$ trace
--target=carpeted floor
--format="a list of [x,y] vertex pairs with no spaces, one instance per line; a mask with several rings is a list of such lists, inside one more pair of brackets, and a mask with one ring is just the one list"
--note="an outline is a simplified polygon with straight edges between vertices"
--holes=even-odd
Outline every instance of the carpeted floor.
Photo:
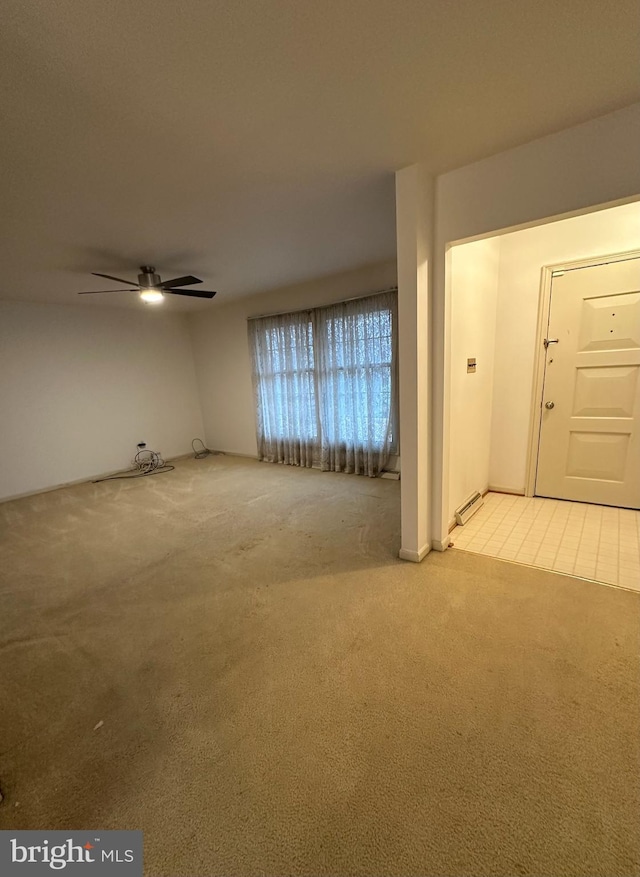
[[419,566],[398,561],[399,483],[272,466],[228,457],[182,462],[173,473],[135,481],[80,486],[0,505],[0,775],[2,828],[143,828],[147,875],[583,875],[640,875],[638,594],[460,552],[433,553]]

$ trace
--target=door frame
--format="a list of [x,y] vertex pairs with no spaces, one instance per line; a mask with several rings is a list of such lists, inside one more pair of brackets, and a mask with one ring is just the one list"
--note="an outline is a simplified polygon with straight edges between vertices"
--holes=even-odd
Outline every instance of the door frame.
[[527,479],[525,487],[525,495],[532,498],[535,494],[541,428],[545,364],[545,350],[543,342],[545,338],[550,316],[552,277],[568,271],[611,263],[640,257],[640,248],[630,251],[542,266],[541,273],[534,365],[534,375],[531,406],[529,440],[527,458]]

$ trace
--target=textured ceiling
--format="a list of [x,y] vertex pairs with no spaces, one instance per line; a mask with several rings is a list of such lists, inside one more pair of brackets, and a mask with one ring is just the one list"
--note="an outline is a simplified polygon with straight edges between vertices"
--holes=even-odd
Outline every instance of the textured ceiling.
[[[640,100],[640,6],[636,0],[619,0],[611,7],[599,0],[309,0],[54,0],[4,0],[0,56],[3,109],[0,156],[3,172],[0,298],[120,306],[127,296],[75,297],[76,290],[105,288],[89,271],[134,276],[140,263],[154,264],[165,277],[194,272],[221,294],[212,303],[171,302],[170,308],[215,307],[220,300],[346,269],[395,255],[393,170],[422,159],[436,172],[449,169]],[[142,307],[134,294],[127,303]]]

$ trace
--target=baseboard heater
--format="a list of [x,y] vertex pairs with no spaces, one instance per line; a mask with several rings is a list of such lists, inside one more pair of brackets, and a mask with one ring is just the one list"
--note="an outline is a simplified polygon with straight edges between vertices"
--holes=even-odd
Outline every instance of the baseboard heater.
[[477,512],[484,502],[481,492],[475,492],[455,513],[455,518],[458,525],[465,525],[471,517]]

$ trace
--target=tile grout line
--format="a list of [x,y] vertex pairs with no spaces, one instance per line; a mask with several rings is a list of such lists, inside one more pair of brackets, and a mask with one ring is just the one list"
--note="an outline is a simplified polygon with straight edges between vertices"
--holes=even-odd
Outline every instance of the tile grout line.
[[[535,560],[541,549],[544,543],[552,521],[553,517],[553,512],[548,521],[545,529],[543,534],[541,534],[540,541],[537,548],[536,553],[533,558],[532,565],[535,565]],[[541,505],[534,519],[534,523],[542,513],[544,510],[544,506]],[[529,534],[531,531],[530,527]]]
[[[488,542],[491,538],[497,528],[497,526],[492,529],[488,537],[485,530],[485,537],[483,543],[482,541],[482,546],[478,546],[478,551],[481,553]],[[502,500],[498,500],[498,510],[502,503]],[[492,517],[495,512],[492,510],[490,517]],[[486,524],[489,525],[489,520],[487,520]],[[484,524],[481,528],[481,530],[484,529]]]
[[602,512],[599,517],[598,543],[596,553],[596,574],[597,576],[598,564],[599,566],[600,548],[602,534],[603,518]]
[[[555,552],[551,567],[552,569],[555,564],[557,560],[558,555],[566,530],[567,523],[569,518],[569,514],[567,514],[564,527],[562,531],[558,545],[558,547]],[[557,512],[562,510],[562,506],[557,506],[554,512],[554,517]]]
[[[592,508],[591,504],[589,505],[586,512],[579,542],[577,556],[582,558],[581,565],[587,562],[584,560],[587,544],[585,537],[585,531],[588,521],[590,526],[594,523],[591,519],[589,513]],[[593,574],[595,575],[597,567],[597,548],[595,554]],[[596,521],[601,522],[601,513]]]
[[616,559],[615,563],[616,573],[616,584],[619,580],[620,574],[620,547],[619,543],[620,537],[620,509],[615,509],[616,517],[616,537],[615,541],[616,551]]
[[602,512],[600,509],[600,513],[598,517],[598,531],[596,553],[596,559],[595,570],[594,575],[597,575],[598,563],[599,554],[600,550],[600,545],[602,529]]
[[[477,541],[476,547],[460,546],[460,550],[494,557],[568,575],[583,577],[614,586],[620,586],[622,555],[622,509],[555,499],[520,497],[514,498],[490,496],[486,503],[487,518],[469,538],[469,543]],[[635,558],[640,558],[640,514],[633,509],[633,517],[625,522],[625,539],[632,538],[631,552]],[[555,531],[557,546],[545,561],[537,560],[538,555],[549,551],[550,535]],[[571,559],[563,570],[555,568],[562,553]],[[532,542],[533,548],[528,547],[524,553],[535,552],[533,557],[522,558],[524,542]],[[612,574],[602,573],[598,576],[598,566],[615,570]],[[506,551],[511,557],[501,555],[510,541],[513,545]],[[614,555],[602,556],[605,545]],[[517,536],[513,535],[518,527],[524,531]],[[495,542],[495,546],[489,552],[486,546]],[[575,541],[574,546],[567,546],[567,540]],[[500,535],[496,535],[499,529],[505,530]],[[604,542],[605,534],[610,541]],[[625,580],[629,578],[625,569]],[[624,587],[634,587],[625,583]]]
[[[513,524],[512,524],[508,534],[507,533],[504,539],[501,547],[502,549],[513,533],[518,521],[524,512],[522,512]],[[509,509],[513,509],[516,504],[514,500],[508,508],[507,514],[505,514],[505,519],[508,515]]]
[[[515,530],[528,510],[529,505],[528,501],[522,504],[522,510],[520,511],[503,543],[503,547],[513,535]],[[521,544],[523,544],[526,538],[526,533],[521,540]],[[516,557],[520,549],[520,546],[516,551]],[[531,499],[527,497],[526,500]],[[528,535],[529,530],[527,530]]]
[[574,574],[577,563],[580,551],[580,543],[582,540],[582,535],[584,531],[585,524],[586,518],[586,510],[582,517],[580,532],[580,536],[579,536],[576,548],[576,555],[573,563],[572,570],[572,574]]
[[[540,509],[538,512],[534,513],[533,518],[530,523],[525,534],[524,534],[522,539],[520,548],[518,549],[517,554],[520,553],[520,549],[525,542],[528,541],[528,537],[531,533],[532,527],[537,517],[540,512]],[[530,507],[531,507],[533,498],[526,498],[530,501],[524,508],[522,514],[519,516],[518,521],[519,522]]]
[[[470,542],[481,537],[481,534],[487,524],[488,524],[489,520],[488,518],[487,521],[480,524],[477,532],[470,536],[469,540]],[[485,504],[485,510],[489,512],[489,518],[493,516],[494,510],[489,511],[490,500],[487,500]],[[480,519],[481,514],[482,516],[482,512],[480,509],[477,514],[478,514],[479,518],[476,518],[476,524]],[[487,541],[486,534],[482,545],[483,548]],[[493,503],[490,504],[493,509]],[[500,504],[498,501],[498,506]],[[481,550],[480,548],[477,550]]]

